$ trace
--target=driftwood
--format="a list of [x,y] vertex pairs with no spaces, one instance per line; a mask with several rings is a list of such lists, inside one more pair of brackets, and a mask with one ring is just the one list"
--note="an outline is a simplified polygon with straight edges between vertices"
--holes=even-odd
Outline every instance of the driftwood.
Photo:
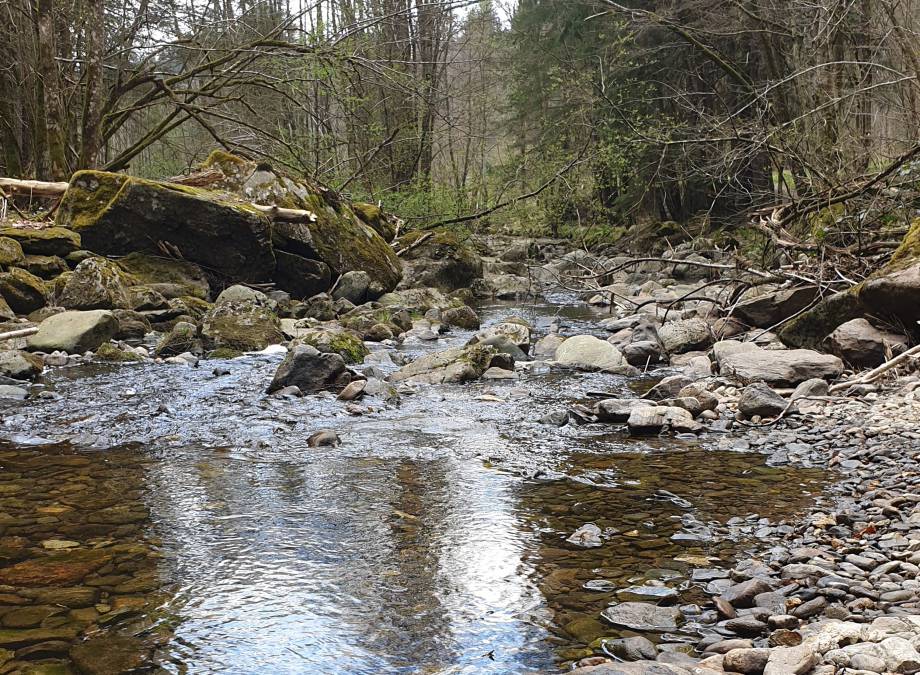
[[38,332],[38,327],[32,327],[16,330],[4,333],[0,333],[0,341],[4,341],[10,339],[29,336]]
[[[15,194],[28,194],[47,197],[59,197],[69,188],[69,183],[63,182],[50,182],[4,178],[0,177],[0,188]],[[247,205],[275,220],[294,222],[314,222],[318,219],[314,212],[307,210],[285,208],[269,205],[251,203]],[[201,187],[214,182],[214,172],[202,172],[187,177],[183,180],[175,179],[171,180],[182,184]]]
[[409,251],[420,245],[428,239],[432,237],[434,233],[429,231],[421,235],[417,240],[396,252],[396,256],[400,257]]
[[70,185],[66,182],[50,182],[30,180],[23,180],[0,177],[0,187],[9,193],[47,197],[57,197],[63,194]]
[[878,379],[885,373],[915,356],[920,355],[920,344],[889,360],[880,366],[872,370],[853,380],[836,384],[829,388],[830,392],[840,391],[856,385],[867,384],[871,383]]

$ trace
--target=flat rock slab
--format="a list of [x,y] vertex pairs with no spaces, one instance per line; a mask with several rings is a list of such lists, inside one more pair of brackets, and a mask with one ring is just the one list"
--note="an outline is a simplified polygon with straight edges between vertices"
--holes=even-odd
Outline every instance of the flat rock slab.
[[662,632],[676,630],[682,618],[681,612],[675,607],[662,607],[641,602],[624,602],[607,608],[601,613],[602,618],[614,625],[632,629],[638,631],[655,631]]
[[765,350],[751,343],[743,343],[735,341],[722,341],[713,346],[713,355],[722,375],[736,378],[744,383],[761,381],[773,386],[794,386],[809,379],[818,378],[826,379],[839,377],[843,372],[844,366],[840,358],[806,349],[782,350]]

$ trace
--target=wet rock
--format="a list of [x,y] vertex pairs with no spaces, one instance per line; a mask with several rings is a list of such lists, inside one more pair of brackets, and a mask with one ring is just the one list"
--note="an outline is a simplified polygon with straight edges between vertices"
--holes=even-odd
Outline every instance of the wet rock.
[[68,279],[59,300],[60,305],[68,309],[90,310],[95,309],[134,309],[133,304],[127,289],[134,282],[115,262],[99,257],[92,257],[81,262]]
[[331,430],[322,430],[313,434],[307,439],[308,447],[336,447],[340,445],[341,441],[337,433]]
[[727,630],[744,637],[758,637],[767,631],[767,624],[759,620],[752,616],[739,616],[735,618],[726,620],[724,625]]
[[21,380],[31,380],[38,376],[43,370],[43,364],[42,359],[27,352],[16,350],[0,352],[0,375],[14,379]]
[[567,339],[557,348],[555,359],[561,365],[589,371],[599,371],[617,374],[626,374],[630,372],[632,367],[627,363],[618,349],[608,342],[599,339],[590,335],[579,335]]
[[632,586],[619,590],[616,594],[618,599],[623,601],[664,602],[674,601],[678,598],[678,594],[675,589],[663,586],[642,585],[644,586]]
[[27,348],[32,351],[40,351],[48,353],[59,350],[72,354],[80,354],[95,349],[112,338],[118,330],[118,322],[112,312],[105,310],[91,310],[89,311],[68,311],[53,315],[41,322],[38,332],[28,338]]
[[498,339],[509,342],[526,354],[530,347],[531,335],[531,329],[528,323],[520,318],[502,321],[482,329],[469,341],[468,345],[482,344],[490,340]]
[[128,287],[127,292],[128,300],[132,310],[137,311],[146,311],[166,309],[169,305],[167,298],[158,291],[148,286],[140,285]]
[[648,631],[663,632],[676,630],[682,618],[680,610],[674,607],[659,607],[655,605],[638,602],[624,602],[607,608],[601,613],[601,617],[613,625],[639,631]]
[[802,398],[827,396],[829,391],[829,387],[826,380],[818,378],[814,378],[804,381],[798,385],[790,396],[790,400],[796,400]]
[[81,247],[81,241],[79,235],[74,231],[61,227],[26,228],[14,227],[0,228],[0,236],[15,240],[20,246],[22,251],[27,254],[64,257]]
[[95,353],[94,358],[100,361],[125,363],[143,361],[144,357],[128,348],[122,348],[110,342],[106,342],[99,346]]
[[658,363],[665,360],[662,348],[659,342],[655,341],[647,340],[627,343],[620,348],[624,357],[629,364],[641,368]]
[[687,411],[681,408],[661,406],[645,406],[635,408],[631,411],[627,421],[630,433],[640,435],[657,434],[665,430],[681,433],[696,433],[702,429],[702,425],[694,420],[692,415]]
[[132,637],[109,635],[103,637],[93,638],[73,646],[70,652],[70,657],[81,673],[85,675],[120,675],[127,672],[134,672],[146,665],[149,657],[149,651],[140,639]]
[[11,310],[19,314],[28,314],[45,306],[48,298],[48,290],[43,280],[20,268],[12,268],[8,271],[0,274],[0,295]]
[[422,356],[391,375],[391,382],[401,382],[435,384],[460,383],[478,379],[489,366],[496,352],[492,347],[474,345],[474,346],[455,348]]
[[714,345],[713,352],[714,358],[722,375],[736,378],[745,383],[761,381],[773,386],[794,386],[809,379],[818,378],[827,379],[839,376],[843,371],[842,361],[837,357],[803,349],[787,350],[764,350],[751,343],[744,343],[732,341],[722,341]]
[[40,586],[67,586],[75,584],[110,561],[112,556],[103,550],[73,550],[28,560],[0,569],[0,584],[31,587]]
[[678,397],[681,390],[692,383],[691,379],[684,375],[672,375],[662,379],[645,394],[643,398],[656,401]]
[[206,349],[224,348],[241,351],[259,351],[270,345],[280,343],[284,340],[279,320],[272,309],[270,301],[265,294],[243,286],[231,286],[219,295],[214,305],[202,318],[201,331],[202,340]]
[[713,338],[709,324],[701,319],[686,319],[688,320],[672,321],[664,324],[657,329],[658,337],[666,352],[670,354],[676,354],[703,349],[712,344]]
[[605,399],[598,402],[595,406],[594,411],[599,421],[603,422],[622,423],[627,422],[632,411],[637,408],[651,406],[650,402],[640,399]]
[[197,326],[188,322],[180,321],[175,324],[168,334],[164,335],[158,343],[155,349],[156,355],[162,357],[177,356],[188,351],[194,354],[201,354],[204,350],[200,339]]
[[561,427],[568,423],[569,415],[567,411],[561,410],[557,410],[549,413],[540,418],[540,423],[545,425]]
[[636,661],[644,659],[652,660],[658,655],[654,643],[642,636],[634,636],[632,637],[613,639],[603,639],[604,651],[617,657],[629,661]]
[[738,411],[746,418],[757,416],[764,418],[772,418],[781,414],[787,406],[787,401],[767,385],[761,382],[756,382],[743,388],[738,403]]
[[322,353],[310,345],[297,345],[287,354],[277,370],[267,390],[269,394],[289,386],[297,386],[303,393],[308,393],[326,390],[338,391],[351,382],[352,378],[342,357],[336,353]]
[[22,401],[29,397],[29,391],[21,387],[13,385],[0,384],[0,399],[4,399]]
[[480,327],[480,318],[473,309],[466,305],[448,308],[442,311],[441,318],[445,324],[468,330],[478,330]]
[[333,323],[329,323],[318,327],[299,331],[295,342],[312,346],[321,352],[339,354],[348,364],[361,363],[369,352],[360,335]]
[[602,531],[595,523],[587,523],[579,528],[565,540],[569,543],[582,548],[595,548],[603,546]]
[[343,389],[339,394],[337,399],[344,401],[352,401],[360,397],[364,392],[366,385],[366,380],[354,380],[343,388]]
[[517,374],[512,370],[492,366],[483,373],[482,378],[486,380],[512,380],[517,379]]
[[854,366],[876,367],[891,357],[904,351],[907,347],[907,340],[906,336],[880,330],[863,318],[856,318],[841,324],[828,336],[826,342],[830,351]]
[[0,629],[0,648],[18,648],[33,644],[52,641],[72,641],[77,637],[78,631],[73,628],[67,627],[63,628],[6,629]]

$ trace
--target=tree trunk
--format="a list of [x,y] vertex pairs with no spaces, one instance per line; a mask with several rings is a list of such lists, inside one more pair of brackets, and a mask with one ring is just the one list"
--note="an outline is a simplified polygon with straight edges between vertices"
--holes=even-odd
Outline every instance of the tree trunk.
[[61,112],[60,89],[57,69],[54,61],[56,53],[53,14],[53,0],[37,0],[38,67],[43,97],[45,119],[36,121],[46,129],[48,160],[48,175],[53,179],[65,178],[67,174],[66,150]]
[[91,168],[96,166],[101,143],[101,134],[102,86],[105,31],[104,0],[90,0],[89,5],[90,9],[86,39],[86,70],[80,155],[78,168]]

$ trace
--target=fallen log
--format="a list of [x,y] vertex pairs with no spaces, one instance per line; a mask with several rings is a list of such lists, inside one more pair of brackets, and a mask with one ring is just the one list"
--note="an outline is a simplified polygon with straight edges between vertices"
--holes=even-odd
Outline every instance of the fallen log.
[[[28,194],[47,197],[57,197],[63,195],[69,187],[69,182],[50,182],[30,180],[24,180],[0,177],[0,188],[15,194]],[[313,212],[308,210],[284,208],[271,205],[265,205],[252,203],[247,205],[275,220],[294,222],[316,222],[318,216]]]
[[34,327],[25,328],[4,333],[0,333],[0,341],[3,341],[19,337],[26,337],[34,334],[38,332],[38,326],[32,326]]
[[920,355],[920,344],[895,357],[878,367],[853,380],[832,385],[829,389],[831,393],[847,389],[853,386],[863,384],[870,384],[881,377],[885,373],[915,356]]

